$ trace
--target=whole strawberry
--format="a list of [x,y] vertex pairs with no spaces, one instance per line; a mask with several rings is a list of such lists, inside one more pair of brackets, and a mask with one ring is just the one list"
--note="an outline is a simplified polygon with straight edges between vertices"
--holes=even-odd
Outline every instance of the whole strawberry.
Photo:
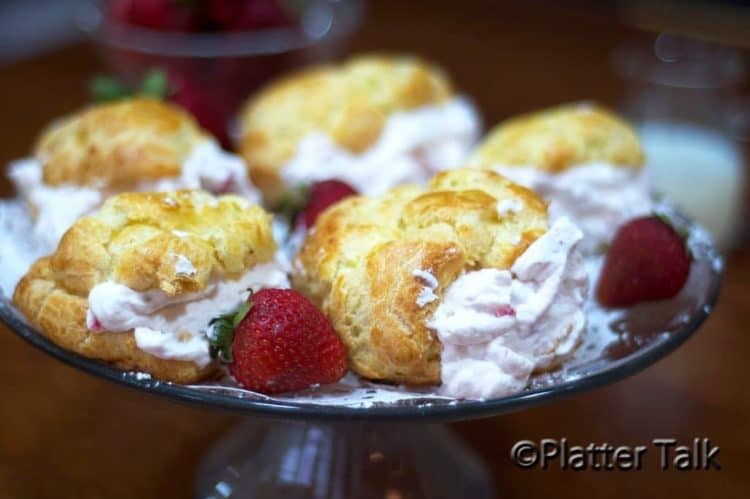
[[596,290],[596,297],[601,304],[608,307],[623,307],[642,302],[672,298],[682,289],[687,280],[690,269],[691,258],[683,237],[667,222],[656,216],[631,220],[618,229],[606,257]]
[[308,228],[313,227],[319,215],[330,206],[343,199],[359,194],[354,188],[343,182],[336,180],[327,180],[314,183],[311,187],[306,204],[297,216],[297,224],[301,224]]
[[210,337],[212,354],[228,363],[230,371],[240,385],[248,389],[267,394],[301,390],[316,384],[327,384],[338,380],[347,372],[347,359],[345,347],[328,320],[307,298],[295,291],[287,289],[264,289],[249,296],[247,303],[235,314],[221,317],[212,321],[212,331]]

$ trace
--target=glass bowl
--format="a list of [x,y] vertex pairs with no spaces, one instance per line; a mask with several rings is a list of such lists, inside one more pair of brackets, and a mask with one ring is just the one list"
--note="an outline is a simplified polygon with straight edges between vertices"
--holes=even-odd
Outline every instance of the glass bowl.
[[173,99],[194,113],[204,127],[213,133],[227,146],[229,136],[228,127],[246,97],[268,81],[297,67],[330,59],[340,52],[345,41],[360,23],[363,12],[363,0],[308,0],[296,2],[299,14],[298,23],[294,26],[235,32],[200,32],[196,33],[166,32],[124,24],[108,18],[103,3],[92,1],[84,4],[77,16],[78,26],[90,36],[106,64],[118,77],[131,84],[135,84],[150,70],[157,68],[164,70],[168,76]]

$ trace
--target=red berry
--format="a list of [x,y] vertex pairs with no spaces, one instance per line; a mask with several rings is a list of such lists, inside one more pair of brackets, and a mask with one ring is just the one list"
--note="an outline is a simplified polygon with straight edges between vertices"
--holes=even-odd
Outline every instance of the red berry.
[[206,7],[206,11],[211,20],[219,26],[223,28],[229,26],[241,12],[243,4],[246,3],[242,0],[208,0]]
[[161,31],[174,31],[183,32],[194,31],[198,26],[198,15],[195,9],[184,3],[172,0],[116,0],[110,9],[111,15],[119,22]]
[[349,185],[343,182],[335,180],[327,180],[314,183],[311,188],[307,203],[297,217],[297,221],[308,228],[313,227],[319,215],[330,206],[345,198],[359,194],[356,190]]
[[632,220],[623,225],[617,232],[606,256],[596,291],[597,300],[603,305],[609,307],[623,307],[642,302],[672,298],[683,288],[690,270],[691,256],[685,245],[684,238],[668,223],[657,217],[645,217]]
[[223,29],[229,31],[255,30],[292,25],[291,18],[277,0],[209,0],[207,7],[207,12],[211,19]]
[[267,394],[301,390],[316,384],[332,383],[340,379],[347,372],[347,359],[345,347],[328,320],[307,298],[293,290],[283,289],[264,289],[251,296],[252,305],[247,314],[235,328],[230,371],[240,385],[251,390]]
[[106,11],[109,15],[112,18],[116,21],[123,24],[130,24],[131,22],[130,18],[131,0],[115,0],[109,3],[109,9]]
[[210,132],[226,147],[230,144],[230,140],[227,129],[227,123],[235,109],[219,88],[215,88],[193,84],[187,81],[177,82],[176,92],[169,98],[184,108],[194,116],[202,127]]

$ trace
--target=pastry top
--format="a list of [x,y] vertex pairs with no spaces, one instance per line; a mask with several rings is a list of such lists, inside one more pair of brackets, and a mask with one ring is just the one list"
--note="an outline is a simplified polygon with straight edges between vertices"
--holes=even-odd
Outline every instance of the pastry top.
[[496,166],[531,166],[553,173],[563,171],[574,166],[590,162],[603,162],[637,170],[643,165],[644,155],[637,134],[627,122],[604,108],[585,102],[567,104],[509,119],[495,127],[479,145],[471,156],[470,163],[474,167],[492,168]]
[[293,286],[320,305],[348,347],[352,368],[364,377],[394,382],[421,383],[440,383],[440,345],[435,333],[424,325],[438,304],[438,297],[462,272],[484,268],[508,269],[532,242],[547,230],[546,203],[533,192],[489,170],[458,169],[438,174],[427,187],[400,186],[377,198],[359,196],[345,199],[324,212],[307,238],[295,262]]
[[90,331],[87,322],[89,292],[98,284],[111,280],[137,291],[161,290],[168,298],[206,290],[211,278],[236,278],[257,263],[271,260],[275,253],[270,214],[240,197],[231,195],[216,197],[202,191],[185,190],[165,193],[125,193],[110,198],[95,214],[80,219],[66,232],[55,253],[36,262],[16,287],[13,300],[20,311],[48,337],[57,344],[85,356],[111,362],[123,368],[148,372],[157,378],[184,383],[198,381],[213,373],[214,365],[200,366],[192,361],[158,358],[138,348],[133,332]]
[[53,122],[39,137],[33,154],[43,162],[43,181],[49,185],[70,184],[84,186],[97,186],[118,187],[134,185],[138,182],[179,176],[183,162],[198,144],[209,138],[189,113],[175,105],[158,100],[146,98],[134,98],[110,103],[94,105],[72,115]]
[[377,140],[389,115],[395,111],[412,109],[445,101],[454,94],[451,82],[441,69],[417,58],[408,56],[367,55],[354,58],[339,65],[326,65],[309,68],[273,83],[246,104],[241,115],[241,135],[239,149],[249,166],[253,182],[266,192],[279,188],[278,170],[295,154],[299,142],[307,135],[317,131],[327,135],[341,148],[356,153],[366,150]]
[[[112,197],[93,215],[79,219],[64,235],[57,249],[50,259],[51,270],[59,284],[72,293],[84,296],[98,283],[112,280],[137,291],[160,289],[169,296],[203,290],[212,276],[237,276],[257,263],[271,259],[276,249],[271,227],[271,215],[240,197],[231,195],[215,197],[198,189],[161,193],[125,193]],[[179,272],[179,257],[185,257],[196,270],[190,275]]]

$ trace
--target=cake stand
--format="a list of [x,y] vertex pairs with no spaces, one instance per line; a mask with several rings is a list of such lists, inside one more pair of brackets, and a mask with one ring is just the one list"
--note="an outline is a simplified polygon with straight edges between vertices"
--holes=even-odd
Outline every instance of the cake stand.
[[[253,416],[218,441],[204,458],[198,470],[195,484],[196,498],[361,498],[398,499],[471,497],[476,499],[494,497],[492,481],[480,458],[443,427],[435,423],[501,415],[618,381],[643,369],[670,353],[695,332],[711,311],[717,299],[723,266],[711,243],[701,230],[692,225],[690,247],[694,257],[689,280],[680,294],[672,300],[641,305],[607,318],[611,335],[605,343],[582,345],[580,356],[558,372],[534,377],[528,390],[503,398],[479,401],[461,401],[416,395],[394,402],[380,402],[363,391],[358,403],[325,404],[314,399],[270,398],[219,386],[184,386],[158,381],[140,373],[125,372],[106,364],[87,359],[56,346],[27,323],[5,298],[0,303],[0,319],[13,331],[41,350],[83,371],[135,389],[180,401]],[[591,310],[588,337],[605,337],[599,329],[602,310]]]

